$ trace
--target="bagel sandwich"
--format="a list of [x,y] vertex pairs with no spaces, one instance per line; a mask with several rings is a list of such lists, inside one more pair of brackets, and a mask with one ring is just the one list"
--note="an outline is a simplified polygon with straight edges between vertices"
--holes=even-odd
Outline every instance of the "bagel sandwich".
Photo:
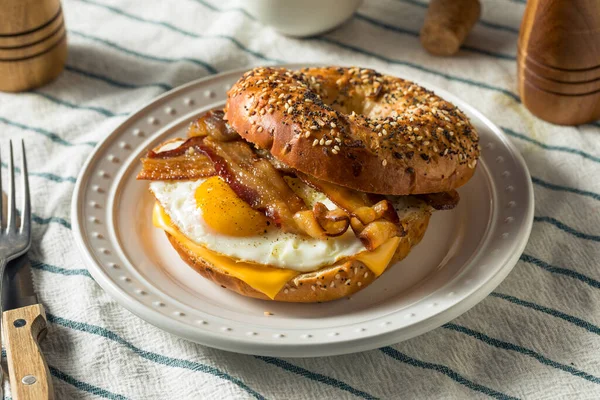
[[156,200],[152,216],[155,227],[165,231],[170,243],[182,259],[204,277],[223,287],[248,297],[287,302],[322,302],[347,297],[371,284],[393,264],[403,259],[422,240],[433,211],[453,209],[460,199],[455,189],[468,181],[476,168],[479,151],[477,132],[464,114],[453,105],[414,83],[360,68],[314,68],[292,71],[281,68],[261,67],[248,72],[229,90],[225,109],[209,111],[189,126],[188,137],[168,141],[150,150],[141,161],[142,167],[137,179],[150,180],[149,188]]

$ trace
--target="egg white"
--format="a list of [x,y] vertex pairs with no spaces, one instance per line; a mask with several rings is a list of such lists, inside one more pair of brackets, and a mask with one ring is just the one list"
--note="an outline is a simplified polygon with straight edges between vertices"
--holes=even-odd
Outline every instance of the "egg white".
[[[194,181],[151,181],[150,188],[156,198],[181,233],[194,242],[216,252],[241,261],[246,261],[304,272],[314,271],[325,265],[330,265],[342,258],[349,257],[366,250],[350,229],[341,236],[320,240],[284,232],[280,229],[272,226],[267,229],[266,233],[249,237],[234,237],[217,232],[207,225],[202,216],[202,211],[198,208],[195,196],[195,191],[205,179]],[[307,201],[312,204],[318,200],[330,209],[336,208],[334,204],[322,193],[314,191]]]

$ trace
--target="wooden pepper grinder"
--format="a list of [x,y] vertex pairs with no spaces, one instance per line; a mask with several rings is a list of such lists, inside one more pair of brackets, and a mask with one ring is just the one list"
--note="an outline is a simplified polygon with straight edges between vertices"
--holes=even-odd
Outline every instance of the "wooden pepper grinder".
[[549,122],[564,125],[573,125],[591,122],[600,118],[600,0],[528,0],[521,26],[518,47],[518,86],[523,103],[534,115]]
[[56,78],[64,68],[67,55],[67,48],[66,33],[60,0],[1,0],[0,5],[0,91],[16,92],[28,90],[43,85]]

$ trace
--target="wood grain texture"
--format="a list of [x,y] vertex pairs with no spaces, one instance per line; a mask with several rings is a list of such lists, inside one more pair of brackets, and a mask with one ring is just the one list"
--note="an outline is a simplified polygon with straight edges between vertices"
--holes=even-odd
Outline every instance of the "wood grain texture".
[[[54,399],[53,388],[49,370],[39,346],[39,341],[46,335],[46,321],[45,310],[41,304],[29,306],[4,312],[3,317],[3,324],[12,396],[13,400],[39,400]],[[22,383],[25,376],[35,376],[35,383],[29,384]]]
[[420,32],[420,40],[422,45],[429,53],[440,56],[449,56],[456,53],[479,18],[481,10],[481,6],[479,0],[432,0],[429,5],[427,14],[422,28]]
[[518,67],[523,79],[533,84],[543,90],[568,95],[583,95],[590,94],[597,91],[600,91],[600,78],[583,82],[564,82],[550,79],[538,74],[519,61]]
[[41,28],[56,15],[60,8],[60,0],[2,0],[2,12],[0,15],[0,35],[9,36],[22,35]]
[[538,62],[530,57],[526,57],[519,49],[517,56],[519,63],[521,63],[531,71],[541,76],[555,81],[566,82],[581,83],[593,80],[600,79],[600,67],[576,70],[555,68],[542,64]]
[[524,105],[535,115],[548,122],[563,125],[576,125],[590,122],[600,117],[600,1],[594,0],[528,0],[520,29],[517,67],[519,92]]
[[559,125],[576,125],[590,122],[600,118],[600,91],[585,95],[567,95],[543,90],[519,76],[519,91],[523,102],[531,113],[544,120]]
[[57,77],[63,69],[66,61],[67,51],[66,30],[59,0],[4,0],[1,5],[0,20],[0,91],[16,92],[28,90],[44,85]]
[[[21,47],[31,45],[40,42],[49,36],[62,26],[64,25],[64,17],[61,9],[59,9],[55,16],[44,26],[29,33],[17,35],[0,35],[0,48],[4,49],[7,48]],[[2,21],[5,17],[1,17]]]
[[600,1],[594,0],[528,0],[522,22],[519,39],[519,47],[523,55],[549,67],[571,70],[578,70],[600,67]]

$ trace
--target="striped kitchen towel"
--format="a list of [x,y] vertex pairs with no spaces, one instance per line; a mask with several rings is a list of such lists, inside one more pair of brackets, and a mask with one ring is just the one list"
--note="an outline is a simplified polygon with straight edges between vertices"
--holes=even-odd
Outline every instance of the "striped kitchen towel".
[[[522,105],[516,90],[516,44],[524,0],[484,0],[483,14],[460,53],[453,58],[435,58],[422,51],[417,35],[427,9],[425,0],[366,0],[352,19],[338,29],[314,38],[299,40],[283,37],[256,21],[236,3],[223,0],[63,0],[69,35],[69,57],[65,72],[52,84],[25,94],[0,94],[0,127],[3,140],[25,138],[29,148],[34,217],[34,280],[49,317],[49,333],[42,347],[50,366],[58,399],[104,398],[111,399],[211,399],[234,398],[283,399],[325,399],[354,398],[461,399],[465,398],[600,399],[600,164],[600,123],[561,128],[536,119]],[[190,343],[157,329],[123,309],[92,280],[75,248],[71,232],[70,203],[76,177],[92,148],[133,111],[165,91],[195,79],[231,69],[278,62],[312,62],[353,64],[387,71],[442,87],[477,107],[503,129],[525,157],[533,179],[536,201],[534,226],[528,246],[512,273],[489,297],[467,313],[440,328],[404,343],[352,355],[311,359],[285,359],[234,354]]]

